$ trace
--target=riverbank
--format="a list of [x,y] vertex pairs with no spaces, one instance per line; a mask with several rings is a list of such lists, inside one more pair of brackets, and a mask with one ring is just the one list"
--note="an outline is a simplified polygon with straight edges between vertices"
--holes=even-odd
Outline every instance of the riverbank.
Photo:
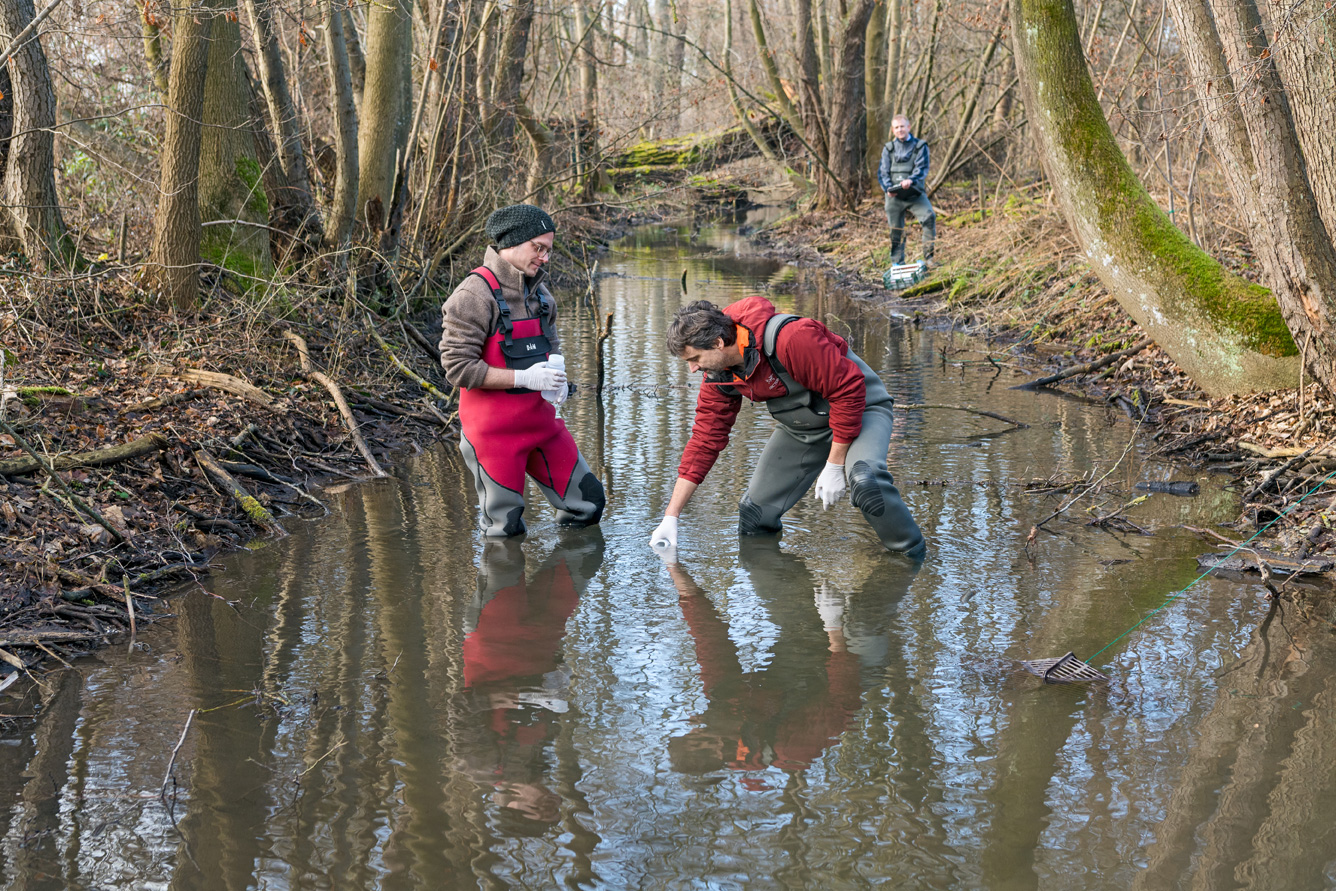
[[[1289,579],[1316,578],[1329,589],[1336,558],[1336,405],[1330,396],[1307,386],[1226,398],[1209,399],[1127,316],[1090,270],[1061,217],[1037,185],[1000,196],[980,210],[975,189],[938,194],[937,268],[923,281],[901,292],[886,291],[880,277],[889,264],[889,240],[880,201],[868,200],[854,213],[805,213],[787,217],[752,235],[760,250],[791,263],[825,267],[854,296],[887,303],[896,312],[923,322],[941,320],[988,343],[985,351],[960,350],[942,359],[964,365],[990,364],[1020,387],[1043,383],[1103,402],[1142,425],[1151,455],[1191,472],[1224,473],[1241,500],[1238,520],[1225,532],[1200,530],[1204,541],[1226,553],[1238,548],[1230,569],[1261,573],[1273,589],[1308,604],[1312,597],[1287,588]],[[1223,263],[1246,275],[1250,269],[1246,246],[1232,246],[1220,256]],[[1091,479],[1053,481],[1065,500],[1095,482]],[[910,227],[907,258],[918,257],[919,231]]]
[[[204,586],[212,557],[262,536],[282,536],[287,518],[323,516],[322,488],[382,477],[395,461],[458,434],[455,394],[440,371],[438,346],[443,287],[411,290],[423,270],[404,271],[396,305],[369,307],[328,289],[292,284],[239,294],[235,282],[213,281],[198,311],[180,314],[155,306],[131,278],[132,269],[103,269],[73,281],[43,280],[10,268],[0,289],[0,606],[0,686],[34,669],[64,662],[151,622],[163,593],[191,584]],[[558,293],[572,301],[588,286],[585,264],[627,222],[561,217],[567,249],[552,265]]]

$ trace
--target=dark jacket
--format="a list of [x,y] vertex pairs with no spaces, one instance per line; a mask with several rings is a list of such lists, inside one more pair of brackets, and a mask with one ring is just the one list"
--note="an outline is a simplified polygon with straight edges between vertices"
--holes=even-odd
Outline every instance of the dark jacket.
[[898,197],[911,199],[915,195],[905,190],[902,195],[898,184],[904,179],[911,179],[918,194],[926,194],[926,178],[929,168],[929,149],[927,143],[912,135],[906,140],[894,139],[883,146],[878,176],[883,191],[891,191]]
[[[739,380],[731,373],[707,373],[700,389],[692,432],[680,462],[679,476],[700,484],[727,443],[744,397],[757,403],[787,395],[786,389],[758,348],[767,321],[777,310],[765,297],[751,296],[724,308],[723,312],[736,322],[741,336],[745,328],[744,366]],[[829,401],[829,425],[836,443],[851,443],[862,431],[862,417],[866,406],[867,384],[862,369],[847,357],[849,344],[816,320],[802,318],[785,325],[776,341],[776,356],[795,382]]]

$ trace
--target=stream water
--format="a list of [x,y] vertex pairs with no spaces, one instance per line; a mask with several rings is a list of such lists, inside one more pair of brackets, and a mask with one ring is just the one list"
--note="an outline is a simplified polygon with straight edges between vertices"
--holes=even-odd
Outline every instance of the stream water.
[[[1025,546],[1031,527],[1061,502],[1025,491],[1026,481],[1108,474],[1100,514],[1133,499],[1137,481],[1170,479],[1173,469],[1145,459],[1151,445],[1119,410],[1065,396],[1009,390],[1024,378],[981,362],[968,339],[908,326],[889,309],[852,300],[814,275],[750,255],[734,224],[697,233],[650,227],[617,244],[602,264],[597,311],[561,294],[568,369],[585,386],[562,413],[610,496],[601,528],[561,531],[541,498],[531,497],[525,541],[482,545],[471,484],[455,451],[445,444],[401,464],[391,479],[329,490],[330,516],[228,557],[208,582],[169,601],[175,617],[44,680],[40,717],[0,736],[0,874],[11,889],[713,888],[1336,888],[1336,634],[1272,607],[1256,581],[1206,578],[1119,638],[1198,575],[1195,557],[1212,549],[1184,527],[1232,520],[1235,497],[1208,478],[1195,499],[1153,494],[1123,515],[1152,534],[1090,526],[1084,500]],[[672,573],[646,546],[665,504],[693,415],[695,379],[661,345],[685,268],[690,294],[722,304],[759,290],[785,309],[824,320],[882,375],[898,403],[981,407],[1029,423],[1025,430],[945,408],[898,410],[888,463],[930,543],[921,568],[885,553],[848,500],[827,513],[809,497],[790,513],[779,541],[736,536],[736,505],[772,424],[762,409],[744,408],[733,441],[683,517],[679,565]],[[1017,663],[1072,651],[1094,660],[1111,681],[1093,686],[1044,686]],[[614,313],[603,401],[592,398],[596,319]]]

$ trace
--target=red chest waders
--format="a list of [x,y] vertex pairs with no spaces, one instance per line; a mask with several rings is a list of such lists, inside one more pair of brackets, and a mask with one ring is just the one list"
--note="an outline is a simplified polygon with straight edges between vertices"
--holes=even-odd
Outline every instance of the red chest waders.
[[[581,457],[573,439],[551,404],[537,391],[520,388],[496,390],[462,388],[460,392],[461,450],[474,473],[487,536],[506,536],[524,533],[523,496],[526,472],[558,511],[558,523],[583,526],[598,520],[604,503],[602,488]],[[496,330],[484,342],[481,357],[488,366],[523,370],[548,359],[551,341],[544,320],[548,313],[547,296],[540,295],[539,317],[514,321],[495,275],[484,266],[471,271],[487,283],[501,311]]]

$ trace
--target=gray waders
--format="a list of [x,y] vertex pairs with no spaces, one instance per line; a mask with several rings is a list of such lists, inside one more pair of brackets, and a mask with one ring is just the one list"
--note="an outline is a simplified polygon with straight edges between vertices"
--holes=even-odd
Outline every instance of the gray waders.
[[[603,486],[581,454],[577,459],[562,497],[555,489],[540,482],[536,476],[546,474],[546,461],[540,449],[528,457],[530,466],[528,477],[557,512],[556,521],[561,526],[584,526],[598,523],[606,502]],[[485,537],[498,538],[524,534],[527,530],[522,516],[525,508],[524,493],[502,485],[490,477],[479,461],[473,445],[461,434],[460,452],[472,474],[480,508],[480,521]]]
[[[822,397],[796,383],[775,358],[775,344],[780,327],[798,316],[776,315],[767,323],[761,349],[789,391],[787,396],[765,401],[767,407],[779,425],[766,444],[740,505],[739,535],[776,534],[782,530],[781,517],[807,493],[826,464],[833,438],[829,423],[829,406]],[[892,399],[880,378],[851,349],[847,356],[863,373],[867,388],[866,405],[862,418],[862,431],[849,448],[844,470],[852,504],[859,509],[887,549],[920,560],[927,549],[921,532],[901,498],[886,464],[892,428]]]

